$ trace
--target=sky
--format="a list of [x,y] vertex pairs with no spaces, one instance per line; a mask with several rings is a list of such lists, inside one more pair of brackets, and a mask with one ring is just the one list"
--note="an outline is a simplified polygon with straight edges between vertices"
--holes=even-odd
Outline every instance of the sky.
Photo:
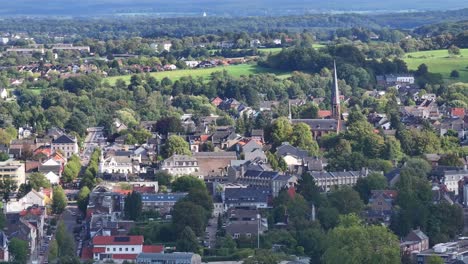
[[164,13],[169,16],[186,15],[194,15],[205,12],[209,14],[221,16],[252,15],[278,15],[297,14],[307,12],[322,12],[337,11],[341,12],[358,11],[362,12],[369,11],[405,11],[446,10],[468,8],[468,0],[393,0],[389,1],[377,0],[173,0],[169,1],[164,0],[42,0],[19,0],[15,1],[7,1],[1,4],[0,15],[61,15],[84,16],[109,15],[120,13]]

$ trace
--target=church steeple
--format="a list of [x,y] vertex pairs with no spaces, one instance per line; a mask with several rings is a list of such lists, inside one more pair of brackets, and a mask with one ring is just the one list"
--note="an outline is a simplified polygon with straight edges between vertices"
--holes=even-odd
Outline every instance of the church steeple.
[[337,73],[335,60],[334,63],[334,70],[333,89],[331,94],[332,98],[332,117],[337,120],[340,120],[341,116],[340,101],[340,95],[339,91]]

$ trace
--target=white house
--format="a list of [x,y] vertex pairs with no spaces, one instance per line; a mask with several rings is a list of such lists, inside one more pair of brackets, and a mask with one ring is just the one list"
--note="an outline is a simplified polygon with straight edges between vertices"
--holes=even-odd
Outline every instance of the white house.
[[140,166],[141,160],[141,155],[136,154],[130,151],[118,151],[105,157],[101,155],[99,166],[99,173],[111,173],[132,174],[142,173],[146,172],[145,169]]
[[468,170],[451,170],[449,171],[445,171],[444,173],[443,182],[449,191],[454,192],[456,196],[459,192],[459,187],[458,182],[466,177],[468,177]]
[[6,213],[15,212],[19,212],[28,208],[29,207],[34,206],[32,205],[44,206],[48,203],[49,199],[44,193],[35,191],[36,190],[31,190],[30,192],[23,197],[15,201],[16,200],[10,200],[5,206],[5,211]]
[[166,171],[170,174],[174,176],[187,175],[197,175],[200,169],[198,163],[197,159],[187,155],[173,155],[167,159],[162,162],[161,166],[161,170]]
[[63,153],[66,158],[70,158],[73,154],[78,154],[79,151],[76,137],[71,137],[67,135],[63,135],[52,141],[51,148],[54,152],[58,150],[59,150]]
[[49,180],[50,184],[59,184],[60,180],[60,177],[56,174],[53,172],[51,171],[49,172],[44,176]]
[[185,61],[186,66],[190,68],[194,68],[197,67],[200,62],[198,61]]

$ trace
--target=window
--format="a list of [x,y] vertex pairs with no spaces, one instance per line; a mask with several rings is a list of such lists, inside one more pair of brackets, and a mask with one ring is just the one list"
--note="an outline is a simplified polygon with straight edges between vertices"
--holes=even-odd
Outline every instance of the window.
[[122,251],[122,248],[119,248],[119,251]]
[[114,253],[116,250],[116,248],[113,248]]
[[131,249],[132,253],[134,250],[133,246]]
[[125,248],[125,251],[128,251],[128,248]]

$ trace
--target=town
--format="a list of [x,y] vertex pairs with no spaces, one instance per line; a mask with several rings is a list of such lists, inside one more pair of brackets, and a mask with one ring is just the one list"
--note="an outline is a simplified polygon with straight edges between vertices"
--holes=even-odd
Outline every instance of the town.
[[[433,25],[411,28],[324,25],[315,31],[299,22],[303,17],[293,17],[302,29],[293,31],[278,27],[269,32],[243,25],[257,21],[249,18],[222,29],[206,27],[206,33],[186,19],[177,20],[178,26],[167,27],[167,34],[156,34],[160,28],[127,18],[112,20],[63,19],[56,29],[49,25],[53,19],[20,18],[25,29],[16,29],[14,17],[0,21],[0,194],[2,198],[0,220],[0,262],[21,264],[78,263],[158,263],[295,264],[384,263],[449,264],[468,263],[468,58],[467,24],[443,20],[453,11],[436,11],[441,16]],[[210,17],[204,12],[200,19],[213,19],[224,26],[230,22]],[[355,19],[353,15],[339,15],[335,19]],[[168,18],[157,20],[163,24],[176,21]],[[427,16],[423,11],[413,16]]]

